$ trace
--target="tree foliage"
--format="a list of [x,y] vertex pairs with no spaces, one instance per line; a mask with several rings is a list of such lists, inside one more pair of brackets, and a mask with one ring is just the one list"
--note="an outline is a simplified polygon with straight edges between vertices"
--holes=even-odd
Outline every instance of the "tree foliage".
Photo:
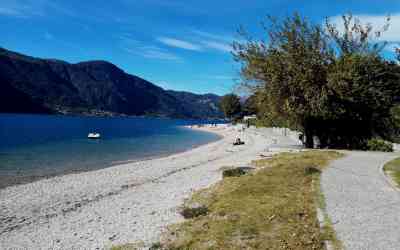
[[375,31],[371,25],[363,25],[349,14],[343,16],[343,32],[327,20],[325,27],[313,24],[296,14],[281,21],[269,17],[269,25],[264,25],[268,42],[248,39],[246,43],[234,43],[235,59],[242,64],[242,77],[245,84],[251,85],[257,102],[258,115],[269,125],[290,127],[304,132],[307,146],[313,146],[312,136],[318,136],[323,146],[354,148],[361,148],[365,146],[368,139],[374,136],[388,138],[392,127],[391,110],[400,95],[399,87],[400,79],[399,66],[382,58],[379,54],[386,44],[375,40],[389,27],[385,25],[380,31]]
[[255,95],[251,95],[251,96],[247,98],[242,106],[242,111],[243,115],[251,115],[256,114],[258,109],[257,110],[258,102],[257,98]]
[[224,96],[223,96],[221,100],[220,105],[221,109],[227,118],[231,119],[240,114],[241,113],[241,109],[240,98],[236,95],[232,94],[228,94]]
[[342,55],[354,54],[358,54],[371,55],[371,54],[378,55],[386,47],[387,43],[386,41],[378,42],[384,32],[388,30],[390,25],[390,16],[387,16],[385,20],[384,25],[377,30],[370,23],[362,24],[359,18],[354,17],[351,13],[342,15],[342,19],[343,25],[342,29],[338,28],[335,24],[330,22],[328,18],[326,20],[325,27],[330,39],[336,44],[337,48]]

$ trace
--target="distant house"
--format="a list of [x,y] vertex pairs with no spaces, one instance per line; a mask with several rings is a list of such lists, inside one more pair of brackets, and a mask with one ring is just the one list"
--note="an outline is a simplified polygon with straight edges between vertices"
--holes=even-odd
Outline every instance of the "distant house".
[[257,118],[256,115],[247,115],[249,116],[244,116],[243,119],[243,121],[251,120],[252,119],[256,119]]

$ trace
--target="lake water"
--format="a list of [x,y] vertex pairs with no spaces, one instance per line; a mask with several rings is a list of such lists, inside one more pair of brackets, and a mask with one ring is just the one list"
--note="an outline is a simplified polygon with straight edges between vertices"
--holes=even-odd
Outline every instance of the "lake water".
[[[4,182],[5,177],[28,177],[54,175],[67,172],[91,170],[98,169],[125,162],[157,157],[186,150],[218,139],[218,135],[188,129],[181,126],[203,123],[206,121],[165,119],[159,118],[120,118],[78,117],[60,116],[0,114],[0,176]],[[94,131],[99,132],[103,137],[99,140],[93,140],[87,139],[87,134]]]

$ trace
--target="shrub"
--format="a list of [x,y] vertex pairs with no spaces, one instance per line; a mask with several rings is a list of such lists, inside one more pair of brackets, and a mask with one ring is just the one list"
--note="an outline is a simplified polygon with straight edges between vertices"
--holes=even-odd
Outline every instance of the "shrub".
[[321,170],[317,167],[311,166],[309,166],[305,168],[305,174],[307,175],[320,174],[321,172]]
[[252,167],[236,167],[238,168],[228,169],[224,170],[222,173],[223,178],[230,177],[239,177],[248,173],[254,170],[254,168]]
[[160,242],[155,242],[157,243],[153,243],[149,249],[150,250],[158,250],[162,249],[162,246]]
[[223,176],[223,178],[230,177],[238,177],[247,173],[243,170],[239,168],[234,168],[236,169],[230,169],[224,170],[222,174]]
[[393,152],[393,144],[390,142],[385,141],[381,139],[375,138],[368,140],[367,145],[367,150],[375,151],[392,152]]
[[194,204],[187,205],[181,210],[181,214],[185,219],[189,219],[197,217],[206,215],[209,211],[207,207],[203,205],[198,203],[194,203]]

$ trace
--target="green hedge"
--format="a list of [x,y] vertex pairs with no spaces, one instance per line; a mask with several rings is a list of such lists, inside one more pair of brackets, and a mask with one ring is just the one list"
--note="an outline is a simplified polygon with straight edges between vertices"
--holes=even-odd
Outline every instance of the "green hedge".
[[390,142],[385,141],[381,139],[375,138],[368,140],[367,145],[367,150],[375,151],[392,152],[393,152],[393,144]]

